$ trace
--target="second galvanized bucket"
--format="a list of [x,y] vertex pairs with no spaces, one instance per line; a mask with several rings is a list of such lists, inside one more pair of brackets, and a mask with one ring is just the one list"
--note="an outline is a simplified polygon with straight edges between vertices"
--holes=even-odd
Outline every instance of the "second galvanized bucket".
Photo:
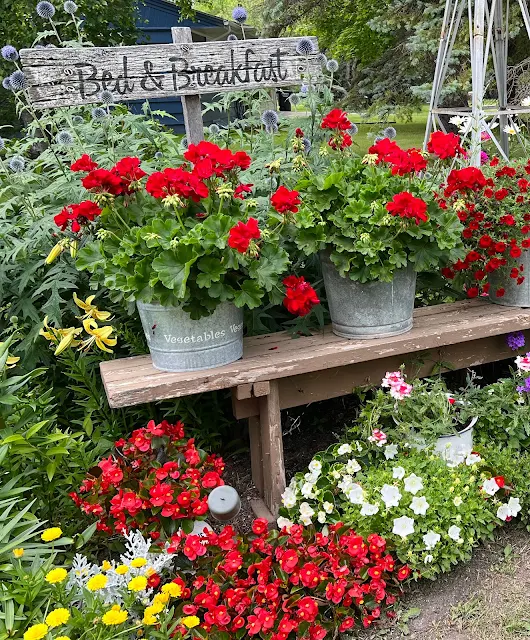
[[[519,286],[516,281],[510,277],[510,268],[505,268],[501,269],[492,273],[488,277],[488,281],[490,285],[490,289],[489,300],[494,303],[505,306],[510,306],[530,308],[530,250],[525,250],[518,261],[511,266],[523,266],[523,270],[522,274],[526,278]],[[499,288],[504,288],[504,295],[501,297],[497,297],[496,292]]]
[[416,274],[410,265],[405,269],[395,271],[393,282],[384,282],[376,281],[363,284],[341,277],[326,252],[320,254],[325,287],[332,321],[333,332],[339,336],[351,339],[369,339],[397,335],[407,332],[412,328],[416,281]]
[[243,356],[243,311],[230,303],[221,303],[211,315],[193,321],[189,314],[179,307],[166,307],[156,304],[148,304],[137,301],[137,305],[154,367],[162,371],[175,372],[183,372],[214,368],[236,361]]

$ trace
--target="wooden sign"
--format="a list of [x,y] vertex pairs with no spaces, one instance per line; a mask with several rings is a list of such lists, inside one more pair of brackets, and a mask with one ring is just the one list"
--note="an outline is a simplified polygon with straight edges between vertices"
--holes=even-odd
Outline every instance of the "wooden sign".
[[[23,49],[20,54],[31,100],[34,107],[40,109],[98,103],[102,90],[110,90],[118,101],[183,96],[192,96],[200,94],[296,85],[308,80],[308,73],[314,82],[321,77],[321,65],[315,52],[307,58],[296,53],[296,46],[301,38],[287,38],[195,43],[178,41],[174,34],[174,44],[113,47]],[[318,49],[316,38],[311,38],[317,53]],[[179,32],[185,29],[174,29]]]

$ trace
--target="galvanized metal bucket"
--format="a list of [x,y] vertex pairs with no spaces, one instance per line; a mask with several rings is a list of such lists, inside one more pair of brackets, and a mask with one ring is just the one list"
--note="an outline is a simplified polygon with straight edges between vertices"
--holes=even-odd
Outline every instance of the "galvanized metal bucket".
[[[489,300],[494,303],[505,306],[525,307],[530,307],[530,250],[524,250],[516,266],[523,265],[523,270],[522,274],[526,279],[518,286],[516,279],[511,279],[509,271],[511,270],[505,268],[489,274],[488,279],[490,286]],[[499,288],[503,288],[505,292],[502,297],[497,297],[496,293]]]
[[236,361],[243,356],[243,311],[230,303],[221,303],[211,315],[194,321],[188,313],[179,307],[165,307],[158,304],[148,304],[138,301],[137,305],[146,338],[152,358],[153,366],[159,370],[171,372],[184,372],[214,368]]
[[333,332],[339,336],[350,339],[371,339],[402,334],[412,329],[416,279],[416,274],[411,265],[404,269],[396,271],[392,282],[384,282],[376,281],[363,284],[341,277],[325,251],[320,253],[325,286],[332,322]]

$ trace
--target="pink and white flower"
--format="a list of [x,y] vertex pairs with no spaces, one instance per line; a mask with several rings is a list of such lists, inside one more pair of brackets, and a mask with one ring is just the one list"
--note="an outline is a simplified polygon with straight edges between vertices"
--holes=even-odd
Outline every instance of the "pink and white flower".
[[394,399],[401,400],[411,395],[413,388],[412,386],[405,382],[402,382],[398,385],[394,386],[390,388],[390,394]]
[[387,442],[387,436],[384,432],[379,429],[374,429],[371,436],[367,438],[371,442],[377,443],[375,444],[380,447],[384,446]]
[[401,370],[393,372],[387,372],[385,376],[382,381],[381,386],[385,388],[391,388],[395,386],[399,385],[404,382]]
[[515,363],[519,370],[523,371],[528,372],[530,371],[530,354],[526,354],[525,356],[519,356],[515,359]]

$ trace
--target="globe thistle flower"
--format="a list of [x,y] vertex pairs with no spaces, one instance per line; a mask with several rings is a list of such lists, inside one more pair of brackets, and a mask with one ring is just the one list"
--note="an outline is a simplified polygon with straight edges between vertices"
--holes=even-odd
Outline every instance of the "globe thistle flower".
[[5,147],[5,143],[4,139],[0,137],[0,150],[3,150]]
[[84,124],[85,120],[82,116],[78,115],[74,115],[72,118],[72,123],[77,124]]
[[326,65],[328,61],[327,56],[323,53],[319,53],[317,56],[317,60],[322,66],[326,66]]
[[20,156],[13,156],[15,157],[11,158],[8,164],[9,168],[15,173],[19,173],[24,171],[25,167],[25,159]]
[[103,104],[108,105],[114,104],[115,100],[114,101],[114,96],[112,92],[108,90],[103,90],[98,96],[100,100]]
[[36,11],[39,17],[50,20],[55,14],[55,6],[46,0],[41,0],[36,7]]
[[232,16],[233,20],[241,24],[243,24],[247,21],[248,17],[248,13],[247,13],[246,9],[241,6],[237,6],[232,12]]
[[307,154],[311,151],[312,145],[311,141],[307,138],[305,136],[302,140],[303,148],[304,153]]
[[393,139],[396,137],[397,133],[395,128],[391,126],[389,126],[384,129],[382,133],[385,138]]
[[209,127],[209,132],[212,136],[216,136],[220,133],[220,129],[218,125],[214,123],[212,123]]
[[154,155],[154,157],[157,161],[158,160],[162,158],[163,158],[163,153],[161,151],[157,151]]
[[45,48],[57,48],[55,44],[50,43],[46,45]]
[[5,77],[2,81],[2,87],[6,90],[12,90],[11,82],[9,77]]
[[382,135],[376,135],[374,139],[374,143],[376,144],[384,139],[384,136]]
[[18,60],[19,56],[17,49],[11,45],[4,45],[1,50],[1,56],[7,61],[14,62]]
[[182,146],[180,147],[187,148],[188,146],[188,141],[186,136],[184,136],[181,140],[180,145]]
[[274,134],[278,132],[278,125],[276,124],[271,124],[265,126],[266,133],[270,134]]
[[302,37],[298,42],[296,46],[296,53],[303,56],[308,56],[315,53],[315,45],[312,40],[306,37]]
[[106,118],[107,117],[107,113],[105,109],[101,107],[96,107],[92,109],[91,114],[93,120],[101,120]]
[[72,134],[67,130],[61,130],[57,135],[55,139],[57,144],[63,146],[71,146],[74,142]]
[[339,65],[337,61],[333,59],[329,59],[326,64],[326,68],[330,73],[334,73],[338,71],[339,67]]
[[358,132],[358,126],[354,123],[352,123],[348,131],[351,137],[352,136],[356,135]]
[[71,15],[75,14],[78,9],[78,5],[72,0],[66,0],[64,3],[63,7],[65,12]]
[[300,88],[300,93],[302,96],[306,96],[308,92],[309,87],[305,84],[302,84]]
[[229,34],[227,38],[228,41],[237,41],[238,39],[236,35],[234,34]]
[[288,99],[291,105],[293,106],[297,106],[300,102],[300,96],[297,94],[293,93],[289,95]]
[[25,89],[27,85],[25,75],[22,71],[18,70],[14,72],[9,77],[9,81],[12,91],[20,91]]
[[279,119],[278,114],[274,110],[268,109],[263,112],[261,116],[261,121],[265,127],[270,127],[274,125],[278,125]]

